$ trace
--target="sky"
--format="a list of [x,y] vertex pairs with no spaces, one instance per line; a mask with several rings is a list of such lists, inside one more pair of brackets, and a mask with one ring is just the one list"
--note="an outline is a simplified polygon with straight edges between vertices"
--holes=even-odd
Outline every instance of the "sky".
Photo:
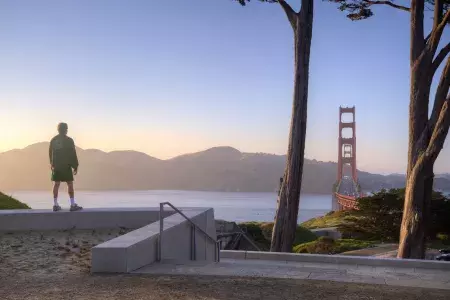
[[[286,154],[292,103],[293,79],[293,34],[280,5],[253,1],[244,8],[231,0],[137,0],[129,1],[107,0],[40,0],[2,0],[0,7],[0,152],[51,139],[55,133],[57,123],[63,121],[69,123],[69,134],[80,148],[97,148],[105,151],[134,149],[164,159],[217,146],[232,146],[244,152]],[[316,0],[311,55],[306,157],[324,161],[336,161],[338,150],[338,106],[356,106],[357,167],[362,170],[381,173],[405,173],[407,148],[409,88],[409,13],[382,6],[375,8],[375,16],[365,21],[352,22],[332,3]],[[435,172],[450,172],[450,150],[447,142],[435,166]],[[290,0],[293,6],[299,9],[299,0]],[[448,42],[450,35],[447,30],[442,39]]]

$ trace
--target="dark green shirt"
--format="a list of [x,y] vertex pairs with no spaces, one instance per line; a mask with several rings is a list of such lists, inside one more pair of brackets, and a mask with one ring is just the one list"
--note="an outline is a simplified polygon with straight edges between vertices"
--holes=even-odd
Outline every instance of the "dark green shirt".
[[63,135],[57,135],[51,140],[49,148],[49,155],[50,163],[54,169],[59,170],[63,170],[69,168],[78,169],[78,161],[75,146],[73,139],[67,136]]

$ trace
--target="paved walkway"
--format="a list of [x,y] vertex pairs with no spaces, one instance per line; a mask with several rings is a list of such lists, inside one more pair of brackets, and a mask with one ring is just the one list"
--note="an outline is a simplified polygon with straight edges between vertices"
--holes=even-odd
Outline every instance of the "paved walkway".
[[364,283],[398,286],[405,286],[444,289],[450,289],[450,271],[430,270],[425,269],[403,268],[374,267],[368,266],[344,265],[316,263],[290,263],[275,261],[222,259],[220,263],[192,262],[188,264],[179,264],[175,262],[167,261],[160,264],[156,263],[142,268],[132,273],[141,274],[170,275],[189,275],[255,277],[278,278],[304,279],[325,280],[330,281]]

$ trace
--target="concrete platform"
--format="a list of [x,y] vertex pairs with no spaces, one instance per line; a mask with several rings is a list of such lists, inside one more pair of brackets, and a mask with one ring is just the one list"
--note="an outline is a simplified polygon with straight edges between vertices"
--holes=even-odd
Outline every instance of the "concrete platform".
[[322,280],[342,282],[351,282],[398,286],[405,286],[444,289],[450,289],[450,271],[433,269],[376,267],[360,265],[348,265],[328,263],[289,262],[285,261],[228,259],[221,259],[220,263],[196,262],[180,262],[167,260],[162,263],[156,263],[143,267],[131,273],[138,274],[171,275],[213,276],[285,278],[301,279]]
[[[48,210],[0,210],[0,231],[6,232],[25,231],[65,230],[74,229],[105,229],[122,227],[135,230],[96,246],[91,249],[91,256],[92,272],[126,273],[155,262],[157,258],[160,233],[159,208],[152,207],[148,208],[111,208],[85,209],[81,211],[73,212],[66,210],[55,212]],[[166,206],[163,213],[162,259],[175,259],[183,261],[189,261],[193,259],[201,261],[214,261],[217,255],[214,213],[213,208],[180,208],[178,209],[198,227],[194,229],[191,223],[172,209]],[[207,233],[210,239],[205,236],[203,232]]]
[[[76,228],[77,229],[99,229],[123,227],[132,229],[142,227],[159,220],[159,208],[153,207],[146,207],[144,208],[90,208],[75,212],[71,212],[68,210],[64,210],[57,212],[50,210],[33,209],[27,210],[0,210],[0,231],[48,230],[64,230]],[[163,213],[165,217],[172,215],[175,211],[168,209]]]

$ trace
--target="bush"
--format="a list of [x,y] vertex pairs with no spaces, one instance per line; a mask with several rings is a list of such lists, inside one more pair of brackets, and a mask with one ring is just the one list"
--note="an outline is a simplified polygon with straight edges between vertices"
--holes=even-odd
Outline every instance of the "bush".
[[13,209],[29,209],[31,208],[27,205],[15,199],[0,192],[0,210]]
[[331,254],[333,251],[335,247],[335,242],[333,238],[327,237],[321,237],[315,241],[304,243],[294,247],[293,251],[296,253],[305,253],[326,254]]
[[245,222],[247,223],[243,223],[239,224],[239,227],[253,239],[258,245],[262,245],[264,247],[270,246],[270,238],[268,241],[263,232],[263,228],[266,223],[250,222]]
[[310,229],[336,227],[340,225],[344,222],[344,218],[350,215],[354,212],[350,211],[333,211],[328,213],[324,216],[311,219],[302,223],[301,226]]
[[436,238],[440,241],[445,245],[446,245],[450,244],[450,238],[448,234],[447,234],[440,233],[436,235]]
[[[239,227],[251,237],[257,244],[263,248],[263,250],[267,250],[270,248],[272,232],[273,228],[273,223],[271,222],[262,223],[258,222],[246,222],[244,223],[240,223]],[[296,245],[304,243],[313,241],[317,239],[316,235],[308,229],[300,226],[298,226],[296,232],[294,243]]]
[[294,247],[293,251],[296,253],[324,254],[335,254],[355,250],[367,248],[373,245],[373,242],[356,240],[350,239],[341,239],[335,240],[330,237],[321,237],[317,240],[312,242],[302,244]]
[[[368,197],[363,197],[358,200],[358,211],[353,211],[344,217],[343,221],[337,226],[339,231],[343,234],[343,237],[370,240],[377,240],[390,242],[394,242],[398,241],[402,217],[405,191],[404,189],[392,189],[388,191],[383,190]],[[440,193],[434,192],[431,204],[431,213],[427,227],[427,238],[434,239],[438,233],[450,234],[450,228],[450,201]]]

